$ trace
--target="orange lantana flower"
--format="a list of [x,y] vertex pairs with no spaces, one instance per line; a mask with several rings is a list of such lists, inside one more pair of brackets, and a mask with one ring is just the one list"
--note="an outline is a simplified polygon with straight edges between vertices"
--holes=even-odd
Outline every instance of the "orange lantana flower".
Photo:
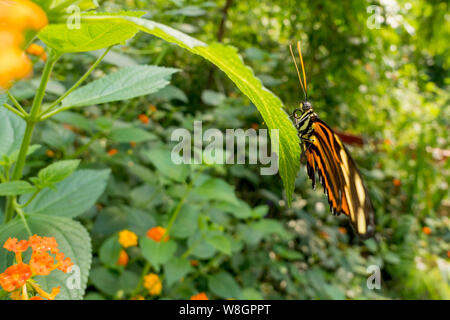
[[121,250],[119,256],[117,263],[117,265],[124,266],[126,266],[128,263],[129,259],[128,255],[125,250]]
[[123,230],[119,232],[119,243],[125,248],[136,246],[138,243],[138,236],[133,232],[129,230]]
[[430,235],[432,232],[431,228],[427,226],[424,226],[422,230],[424,234],[425,233],[426,235]]
[[[70,258],[65,258],[63,253],[59,251],[57,242],[54,237],[42,237],[34,235],[27,240],[19,240],[15,238],[9,238],[5,243],[3,248],[16,254],[16,264],[9,267],[0,275],[0,286],[6,291],[11,293],[11,299],[16,300],[28,300],[31,292],[38,294],[30,299],[38,300],[43,298],[53,300],[59,292],[60,288],[53,288],[50,294],[41,289],[38,284],[34,281],[33,277],[38,275],[43,276],[49,275],[53,270],[58,269],[66,273],[70,270],[73,264]],[[31,257],[28,264],[24,263],[22,255],[30,247],[32,251]]]
[[25,31],[30,30],[38,31],[48,24],[48,20],[44,11],[38,5],[31,1],[25,0],[0,0],[0,43],[2,43],[2,50],[0,50],[0,88],[7,89],[11,86],[13,81],[24,78],[30,74],[32,70],[31,62],[22,50],[21,46],[24,41],[24,35]]
[[190,300],[209,300],[209,299],[206,294],[202,292],[203,293],[199,293],[195,295],[191,296]]
[[31,55],[33,55],[40,58],[42,61],[46,61],[47,57],[45,50],[43,47],[37,44],[33,43],[27,48],[26,52]]
[[47,252],[37,251],[38,252],[33,252],[29,264],[33,274],[40,275],[44,275],[42,276],[48,275],[54,270],[55,266],[55,262],[53,257],[49,254]]
[[24,286],[27,280],[31,278],[32,274],[30,267],[26,264],[22,263],[18,263],[11,266],[6,269],[0,276],[0,284],[5,291],[11,292]]
[[[165,237],[164,236],[165,235],[166,231],[166,229],[162,227],[158,226],[153,228],[152,228],[147,231],[147,236],[157,242],[160,242],[162,239],[165,243],[166,242],[169,240],[169,236]],[[163,236],[165,238],[163,240]]]
[[118,152],[118,150],[116,149],[111,149],[107,151],[107,154],[110,156],[116,155]]
[[146,124],[150,123],[149,122],[149,118],[148,116],[144,114],[140,114],[138,117],[138,119],[139,119],[141,123]]
[[148,290],[151,295],[158,295],[161,293],[162,289],[162,283],[158,275],[153,273],[150,273],[144,277],[144,287]]

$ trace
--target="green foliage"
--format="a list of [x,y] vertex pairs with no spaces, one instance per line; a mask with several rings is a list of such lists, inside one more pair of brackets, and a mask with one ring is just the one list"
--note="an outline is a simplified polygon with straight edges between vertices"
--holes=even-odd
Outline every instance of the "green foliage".
[[[24,211],[29,214],[40,214],[73,218],[83,213],[91,207],[96,202],[103,192],[106,186],[110,172],[109,170],[79,170],[63,181],[55,184],[55,190],[50,189],[46,189],[40,192],[38,196],[34,198]],[[25,203],[30,199],[27,195],[21,198],[21,203]]]
[[177,71],[176,69],[156,67],[154,66],[134,66],[130,67],[122,68],[117,71],[77,89],[61,102],[63,107],[77,107],[116,101],[125,100],[153,93],[166,86],[169,82],[171,75]]
[[[141,16],[150,9],[146,1],[103,1],[98,11],[82,12],[80,29],[67,29],[65,8],[72,3],[81,4],[84,11],[97,6],[95,1],[63,1],[61,6],[45,0],[38,2],[47,12],[51,23],[38,34],[51,58],[56,50],[58,58],[47,86],[40,88],[42,62],[35,62],[34,78],[14,84],[10,91],[27,113],[31,114],[34,95],[46,94],[35,119],[22,118],[5,108],[0,108],[0,219],[0,247],[10,237],[27,238],[29,233],[56,237],[61,251],[81,268],[81,289],[69,290],[66,280],[74,274],[56,273],[38,280],[47,291],[60,284],[62,291],[58,298],[127,299],[142,295],[147,299],[185,299],[204,291],[210,299],[449,299],[448,259],[450,238],[448,177],[449,59],[447,5],[446,1],[397,1],[395,6],[379,5],[384,19],[378,28],[371,28],[367,1],[234,1],[221,28],[219,23],[224,17],[220,2],[182,1],[153,1],[149,20]],[[312,190],[301,162],[297,134],[287,114],[303,99],[287,45],[298,39],[302,41],[310,99],[318,115],[339,133],[362,138],[363,145],[347,145],[362,173],[376,209],[376,237],[363,241],[356,238],[345,217],[332,217],[322,190]],[[254,128],[279,129],[280,177],[259,175],[260,165],[218,164],[175,165],[171,160],[172,132],[180,127],[192,133],[194,120],[202,121],[203,129]],[[381,289],[370,290],[367,286],[368,266],[381,267]],[[161,294],[152,294],[144,285],[144,275],[155,272],[163,285]],[[138,235],[138,245],[122,246],[117,233],[129,229]],[[157,225],[166,229],[168,241],[157,242],[146,234]],[[12,254],[0,248],[0,273],[15,262]],[[18,107],[6,94],[0,94],[0,103]],[[103,57],[103,49],[113,46]],[[14,172],[23,164],[20,174]]]

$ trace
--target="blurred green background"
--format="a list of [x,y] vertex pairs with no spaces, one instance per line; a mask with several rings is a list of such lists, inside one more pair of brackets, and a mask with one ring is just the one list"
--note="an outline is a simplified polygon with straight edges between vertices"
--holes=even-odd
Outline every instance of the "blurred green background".
[[[258,111],[223,73],[202,59],[154,37],[141,33],[126,45],[115,47],[91,78],[95,79],[120,67],[137,63],[180,68],[170,86],[153,95],[129,101],[84,109],[82,121],[72,113],[62,114],[39,128],[38,135],[46,148],[32,157],[32,165],[40,167],[47,161],[82,155],[84,166],[113,169],[108,187],[97,206],[80,218],[92,235],[95,254],[86,298],[126,298],[132,295],[143,266],[137,248],[129,250],[130,262],[126,268],[110,265],[99,254],[100,248],[121,229],[129,229],[143,236],[148,229],[157,225],[167,225],[169,215],[184,197],[185,201],[171,233],[185,260],[196,260],[174,276],[175,263],[158,271],[164,280],[161,298],[185,299],[198,292],[206,292],[209,298],[298,299],[449,299],[450,212],[449,184],[449,72],[450,26],[448,2],[435,0],[332,1],[294,0],[261,1],[127,0],[123,1],[99,1],[103,10],[147,10],[151,19],[171,26],[206,42],[220,41],[238,48],[244,60],[267,87],[282,99],[290,112],[303,98],[288,48],[288,44],[301,39],[311,100],[318,115],[338,132],[362,138],[365,143],[348,146],[364,177],[376,210],[377,233],[373,239],[362,241],[355,237],[346,217],[332,217],[321,189],[313,191],[303,164],[298,174],[293,204],[288,208],[279,176],[260,176],[260,165],[174,166],[160,159],[171,148],[170,135],[175,128],[193,129],[193,120],[203,120],[203,128],[265,128]],[[49,89],[59,93],[81,76],[92,61],[92,53],[64,55],[55,72],[55,80]],[[150,141],[132,146],[128,143],[106,139],[101,133],[113,120],[132,123],[154,135]],[[381,289],[370,290],[366,284],[370,264],[381,268]],[[27,89],[14,87],[14,95],[27,99]],[[150,117],[147,124],[137,119],[142,113]],[[111,148],[119,151],[114,157],[107,154]],[[209,179],[208,187],[194,187]]]

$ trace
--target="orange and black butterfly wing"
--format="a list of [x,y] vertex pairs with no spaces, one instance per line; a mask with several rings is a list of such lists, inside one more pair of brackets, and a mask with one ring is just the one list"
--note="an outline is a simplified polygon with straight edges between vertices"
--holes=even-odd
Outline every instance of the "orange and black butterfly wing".
[[324,122],[315,117],[312,124],[314,130],[309,140],[305,145],[305,152],[307,163],[307,172],[315,188],[315,173],[318,173],[319,179],[323,186],[325,194],[327,195],[330,208],[333,214],[338,214],[343,213],[349,217],[352,225],[357,234],[363,238],[367,238],[373,235],[375,227],[374,222],[374,210],[368,193],[361,176],[353,160],[340,139]]

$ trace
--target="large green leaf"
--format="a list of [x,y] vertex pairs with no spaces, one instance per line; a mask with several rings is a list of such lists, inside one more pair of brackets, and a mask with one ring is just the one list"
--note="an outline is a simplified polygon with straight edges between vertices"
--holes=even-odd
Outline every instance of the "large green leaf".
[[3,156],[8,156],[19,150],[21,144],[25,129],[26,124],[24,120],[8,110],[0,106],[0,161]]
[[63,107],[77,107],[129,99],[136,97],[153,93],[169,84],[170,76],[178,70],[176,69],[143,65],[138,65],[129,67],[122,68],[117,71],[77,89],[65,98],[62,102]]
[[[92,253],[90,236],[83,226],[79,223],[70,219],[59,217],[53,217],[41,215],[33,215],[26,218],[27,223],[32,233],[41,236],[54,237],[58,243],[58,248],[79,268],[73,268],[71,274],[67,274],[57,270],[53,271],[49,276],[40,276],[36,278],[38,282],[45,291],[50,292],[52,288],[60,286],[61,290],[56,299],[82,299],[86,288],[88,276],[91,264]],[[15,237],[19,239],[28,239],[29,235],[22,221],[16,219],[0,227],[0,242],[1,246],[10,237]],[[14,254],[2,248],[0,250],[0,272],[2,272],[8,267],[14,263]],[[77,275],[79,275],[79,288],[77,285]]]
[[[296,131],[289,118],[283,109],[283,105],[279,98],[262,85],[261,81],[256,78],[252,70],[244,64],[242,59],[237,52],[236,48],[218,43],[214,43],[209,45],[187,35],[179,31],[162,24],[124,14],[123,19],[134,24],[141,30],[145,32],[161,38],[169,42],[174,43],[195,54],[199,55],[213,63],[222,70],[255,105],[261,114],[268,128],[278,130],[279,144],[279,171],[285,187],[288,203],[291,202],[295,178],[300,165],[300,152],[299,142]],[[109,15],[106,13],[101,16],[97,15],[92,16],[84,15],[82,20],[91,21],[101,19],[113,19],[118,17],[118,15]]]
[[[43,214],[53,216],[76,217],[84,212],[94,205],[105,189],[110,173],[109,169],[103,170],[79,170],[63,181],[55,184],[57,190],[45,189],[25,208],[26,213],[31,214]],[[20,199],[22,203],[27,201],[29,197],[25,196]]]
[[[138,30],[135,24],[112,14],[104,17],[90,13],[88,19],[82,20],[78,28],[71,28],[69,23],[55,24],[49,24],[39,32],[38,37],[47,45],[55,50],[63,53],[72,52],[81,52],[92,51],[118,44],[123,43],[134,36]],[[127,14],[137,16],[141,16],[144,12],[136,13],[130,13],[121,13],[121,15]]]
[[300,148],[297,133],[288,116],[283,110],[283,105],[279,98],[263,86],[260,80],[255,77],[252,70],[244,64],[236,49],[236,48],[217,43],[208,45],[179,31],[162,24],[147,20],[135,17],[125,17],[123,18],[134,23],[143,31],[152,34],[165,40],[176,44],[188,50],[193,53],[201,56],[213,63],[228,75],[228,76],[249,99],[253,102],[261,114],[268,128],[279,130],[279,169],[286,191],[287,200],[290,204],[294,187],[294,183],[300,164]]
[[0,183],[0,196],[11,196],[27,194],[36,191],[36,187],[32,186],[32,185],[25,181],[9,181],[11,182]]

